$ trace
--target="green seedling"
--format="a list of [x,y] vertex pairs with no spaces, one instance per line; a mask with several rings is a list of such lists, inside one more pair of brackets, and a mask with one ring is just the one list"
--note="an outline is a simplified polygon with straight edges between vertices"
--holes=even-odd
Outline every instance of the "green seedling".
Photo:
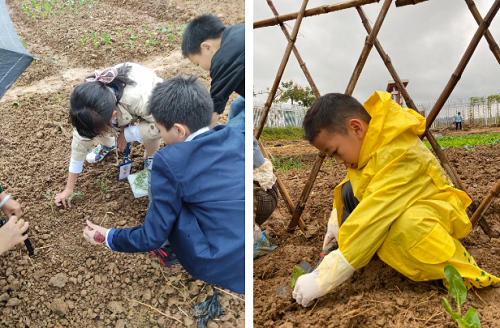
[[22,37],[19,37],[20,42],[25,46],[23,47],[27,47],[27,42],[22,39]]
[[109,45],[111,45],[111,39],[110,35],[106,34],[107,33],[102,33],[101,36],[106,42]]
[[110,182],[109,179],[107,179],[108,174],[107,171],[101,179],[98,179],[98,182],[101,189],[104,193],[107,193],[109,190],[108,183]]
[[127,33],[131,33],[131,30],[129,29],[126,30]]
[[293,268],[293,271],[291,283],[290,285],[292,289],[295,287],[297,279],[302,275],[306,273],[300,266],[295,265]]
[[471,308],[466,312],[465,318],[462,318],[461,308],[467,297],[467,289],[459,272],[451,265],[446,265],[444,269],[444,274],[449,286],[449,293],[454,299],[457,305],[458,312],[454,312],[446,298],[443,297],[443,302],[445,309],[451,316],[454,321],[457,322],[459,328],[480,328],[480,321],[477,313],[477,309]]
[[17,107],[18,105],[19,107],[19,102],[13,102],[12,105]]
[[120,33],[120,30],[117,30],[116,33],[118,35],[120,35],[121,31]]
[[133,35],[131,35],[131,39],[133,40],[137,40],[139,38],[137,36]]
[[86,39],[86,36],[83,36],[80,41],[79,41],[81,46],[83,47]]
[[152,33],[147,31],[144,25],[143,27],[143,31],[150,36],[152,36]]
[[65,101],[67,99],[61,98],[60,94],[57,94],[56,97],[57,99],[55,104],[58,105]]
[[182,36],[182,31],[185,29],[186,25],[184,24],[182,25],[180,25],[182,26],[177,28],[178,34],[178,35]]
[[92,33],[93,43],[95,47],[98,47],[100,44],[100,42],[98,42],[97,38],[95,34],[96,33]]
[[68,203],[72,203],[77,200],[79,201],[83,201],[84,199],[84,194],[80,191],[76,191],[72,193],[68,199]]
[[130,48],[133,49],[134,49],[133,41],[131,40],[129,40]]
[[55,210],[56,206],[55,205],[54,198],[56,194],[56,192],[54,192],[49,189],[43,196],[48,201],[48,205],[50,206],[52,213],[53,214],[55,214]]

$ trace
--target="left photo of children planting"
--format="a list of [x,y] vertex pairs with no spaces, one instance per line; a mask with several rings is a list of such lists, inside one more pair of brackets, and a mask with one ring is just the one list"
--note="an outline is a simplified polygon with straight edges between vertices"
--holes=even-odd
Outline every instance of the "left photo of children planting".
[[245,319],[245,1],[197,1],[49,0],[0,0],[0,109],[1,113],[0,165],[0,327],[245,327]]

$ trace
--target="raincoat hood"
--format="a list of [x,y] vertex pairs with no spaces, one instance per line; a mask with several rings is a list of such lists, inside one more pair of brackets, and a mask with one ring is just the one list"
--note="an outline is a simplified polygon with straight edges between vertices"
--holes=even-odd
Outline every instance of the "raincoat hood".
[[363,142],[358,163],[358,168],[364,167],[375,152],[388,144],[397,137],[408,132],[412,135],[422,135],[425,131],[426,122],[425,118],[412,109],[407,108],[403,108],[390,98],[390,94],[386,92],[377,91],[364,103],[364,107],[371,117],[368,130]]

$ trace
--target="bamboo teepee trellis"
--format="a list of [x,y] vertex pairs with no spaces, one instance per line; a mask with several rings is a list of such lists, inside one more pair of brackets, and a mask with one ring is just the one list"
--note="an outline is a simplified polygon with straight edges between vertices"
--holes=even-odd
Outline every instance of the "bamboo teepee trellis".
[[[393,79],[410,109],[418,110],[392,64],[391,60],[376,38],[393,0],[384,0],[382,7],[373,28],[369,24],[361,6],[381,1],[379,0],[354,0],[327,6],[318,7],[306,10],[308,0],[304,0],[299,12],[285,15],[279,15],[271,0],[266,0],[275,17],[254,23],[254,29],[259,28],[279,25],[288,41],[287,46],[272,87],[262,112],[260,120],[255,132],[255,136],[258,140],[266,121],[268,113],[292,51],[293,51],[316,97],[321,96],[303,60],[295,46],[296,38],[303,18],[351,8],[356,9],[368,34],[365,44],[344,94],[351,95],[355,87],[372,47],[376,48]],[[473,0],[464,0],[479,26],[457,67],[427,118],[427,129],[422,137],[427,138],[445,170],[457,188],[466,192],[466,188],[429,129],[456,85],[483,35],[487,41],[494,56],[500,64],[500,49],[488,29],[493,19],[500,8],[500,0],[495,1],[484,18],[482,18]],[[305,226],[300,217],[303,211],[317,175],[325,157],[325,153],[319,152],[313,165],[308,180],[295,207],[279,178],[279,188],[282,195],[292,216],[288,229],[292,230],[298,225],[305,230]],[[471,219],[473,227],[479,223],[484,232],[491,237],[493,233],[489,227],[483,216],[494,198],[500,194],[500,179],[477,208],[473,208],[474,213]],[[413,5],[429,0],[395,0],[396,7],[408,5]],[[291,34],[289,34],[283,23],[292,19],[296,20]],[[259,146],[263,147],[259,140]]]

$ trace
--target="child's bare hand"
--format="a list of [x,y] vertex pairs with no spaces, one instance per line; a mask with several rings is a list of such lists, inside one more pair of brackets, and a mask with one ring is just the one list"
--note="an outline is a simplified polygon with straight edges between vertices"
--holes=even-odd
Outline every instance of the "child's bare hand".
[[83,232],[83,236],[89,243],[97,245],[100,244],[105,243],[105,239],[108,229],[94,224],[88,220],[87,221],[87,225],[84,229]]
[[127,144],[127,141],[126,141],[124,132],[121,132],[118,137],[117,140],[117,145],[118,149],[122,152],[124,152]]
[[[68,204],[68,207],[71,207],[71,202],[68,200],[71,195],[73,191],[74,190],[67,189],[67,188],[62,192],[60,193],[55,195],[54,200],[55,205],[57,206],[61,206],[61,205],[66,209]],[[67,204],[66,206],[66,201],[68,201]]]
[[5,225],[0,228],[0,254],[12,248],[19,243],[23,242],[24,240],[28,238],[27,234],[23,236],[22,234],[29,228],[29,223],[24,221],[23,219],[18,220],[16,216],[11,216],[9,220]]
[[[21,207],[19,203],[11,198],[9,198],[6,202],[1,208],[1,209],[7,217],[8,218],[13,217],[11,216],[21,217],[23,213],[21,209]],[[4,199],[7,195],[4,191],[0,195],[1,196],[0,199]]]

